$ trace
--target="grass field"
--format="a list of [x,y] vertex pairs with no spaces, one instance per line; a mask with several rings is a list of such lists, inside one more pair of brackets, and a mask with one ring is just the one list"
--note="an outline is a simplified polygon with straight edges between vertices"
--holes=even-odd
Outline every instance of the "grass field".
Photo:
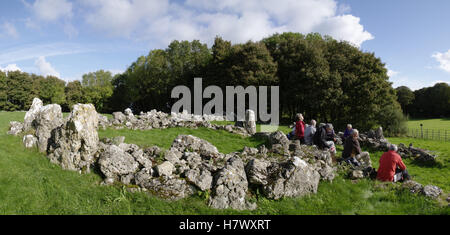
[[423,129],[443,130],[450,130],[450,118],[444,118],[440,119],[413,119],[408,121],[407,123],[407,127],[409,128],[416,129],[420,129],[420,124],[423,124]]
[[[73,172],[63,170],[57,165],[51,164],[44,155],[34,150],[25,149],[21,142],[21,137],[6,135],[10,120],[23,121],[24,112],[10,113],[0,112],[0,214],[449,214],[449,207],[436,201],[395,189],[394,185],[381,183],[369,180],[351,181],[339,176],[332,182],[321,182],[317,194],[298,198],[287,198],[279,200],[257,199],[258,209],[254,211],[218,210],[207,207],[203,196],[197,195],[174,202],[167,201],[142,193],[130,193],[120,186],[100,186],[101,177],[94,173],[83,175]],[[99,132],[100,137],[125,136],[127,143],[135,143],[142,146],[156,145],[167,149],[177,134],[192,134],[205,139],[217,146],[220,151],[225,152],[239,151],[245,146],[257,146],[261,144],[260,140],[238,136],[221,131],[215,131],[203,128],[195,130],[180,128],[162,130],[139,131],[123,130],[108,130]],[[414,142],[414,145],[436,149],[441,154],[440,158],[443,164],[441,168],[426,167],[407,162],[410,172],[421,184],[435,184],[449,192],[449,160],[448,147],[438,142]],[[376,165],[381,152],[371,152],[373,164]],[[406,139],[391,139],[392,142],[415,141]],[[377,187],[382,184],[386,187]]]

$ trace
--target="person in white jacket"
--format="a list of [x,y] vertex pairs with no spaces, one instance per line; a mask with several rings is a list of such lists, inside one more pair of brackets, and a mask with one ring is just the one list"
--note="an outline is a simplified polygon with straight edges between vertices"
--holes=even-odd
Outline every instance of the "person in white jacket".
[[313,143],[313,138],[316,131],[316,122],[315,120],[311,120],[310,125],[307,126],[305,130],[304,136],[305,142],[305,144],[310,145],[314,144]]

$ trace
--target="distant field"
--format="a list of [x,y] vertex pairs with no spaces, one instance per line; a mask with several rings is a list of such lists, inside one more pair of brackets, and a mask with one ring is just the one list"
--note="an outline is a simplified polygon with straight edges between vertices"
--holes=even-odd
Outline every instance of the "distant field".
[[423,124],[423,129],[445,130],[450,130],[450,118],[444,118],[440,119],[417,119],[409,120],[407,123],[408,128],[414,129],[419,128],[420,128],[420,124]]

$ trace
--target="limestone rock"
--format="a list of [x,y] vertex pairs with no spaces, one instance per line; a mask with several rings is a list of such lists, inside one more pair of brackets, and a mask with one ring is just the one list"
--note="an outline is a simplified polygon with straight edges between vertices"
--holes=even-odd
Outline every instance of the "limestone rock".
[[124,124],[126,121],[126,116],[121,112],[115,112],[111,115],[113,115],[113,124],[116,125]]
[[263,187],[264,193],[268,198],[277,199],[284,197],[294,197],[306,195],[312,193],[316,193],[321,175],[311,166],[303,160],[299,159],[300,160],[291,160],[281,163],[273,164],[268,168],[269,176],[268,184]]
[[48,139],[52,136],[52,131],[63,124],[63,117],[60,105],[54,104],[50,104],[41,108],[35,120],[36,124],[36,136],[38,139],[38,145],[40,152],[46,152],[48,147]]
[[364,174],[363,171],[359,170],[355,170],[351,171],[351,173],[350,178],[353,179],[360,179],[364,178]]
[[94,106],[91,104],[76,104],[68,118],[68,121],[62,126],[56,129],[52,133],[52,137],[50,141],[50,147],[48,152],[50,160],[61,165],[64,169],[89,172],[90,168],[95,161],[96,160],[99,141],[97,129],[98,125],[98,116]]
[[151,179],[153,174],[153,170],[150,168],[144,168],[135,174],[135,181],[136,185],[140,186],[145,188],[145,184]]
[[175,164],[179,162],[183,154],[176,149],[172,148],[171,148],[164,153],[164,157],[165,159],[173,164]]
[[128,175],[136,172],[139,166],[138,162],[134,159],[132,155],[126,152],[121,148],[115,145],[109,145],[105,150],[105,151],[101,153],[98,163],[100,167],[101,172],[108,178],[117,180],[123,175]]
[[256,119],[255,114],[253,110],[247,110],[246,113],[244,125],[245,130],[249,133],[248,134],[252,135],[256,133]]
[[172,145],[172,149],[176,149],[180,152],[184,152],[186,151],[199,153],[203,158],[207,158],[208,159],[212,157],[214,158],[216,157],[220,157],[220,154],[216,147],[207,141],[191,135],[180,135],[173,141]]
[[197,169],[190,169],[185,174],[187,181],[190,182],[199,188],[200,190],[205,191],[211,189],[213,178],[208,170],[202,169],[203,170]]
[[278,131],[271,133],[269,137],[269,142],[272,146],[272,151],[276,153],[285,155],[289,155],[289,148],[290,142],[286,135],[282,132],[281,131]]
[[269,182],[267,182],[268,173],[267,168],[269,167],[270,163],[270,162],[258,159],[253,159],[248,162],[248,163],[246,167],[247,176],[249,183],[257,185],[265,185]]
[[171,176],[173,171],[174,171],[174,166],[171,162],[167,161],[166,161],[161,164],[157,166],[156,167],[156,172],[157,172],[159,176]]
[[423,195],[424,195],[431,198],[435,199],[439,197],[441,195],[442,191],[443,190],[438,187],[433,185],[426,185],[423,189],[422,191]]
[[17,136],[16,135],[20,134],[23,130],[23,124],[19,122],[15,121],[11,121],[10,123],[10,127],[8,132],[6,133],[8,134],[13,135]]
[[191,195],[196,191],[194,187],[190,185],[183,179],[176,178],[163,176],[164,177],[152,178],[141,184],[145,188],[149,190],[152,193],[162,198],[170,200],[178,200],[187,197]]
[[37,138],[35,136],[31,135],[27,135],[23,137],[23,143],[26,148],[32,148],[36,146],[37,146]]
[[423,189],[423,186],[419,183],[415,181],[411,180],[407,181],[402,183],[402,188],[404,188],[408,190],[412,193],[421,193]]
[[231,208],[239,210],[248,209],[249,205],[245,198],[248,188],[248,184],[244,168],[244,164],[239,157],[231,157],[227,162],[224,168],[219,171],[214,177],[213,188],[213,193],[209,201],[209,205],[214,208],[221,209]]
[[37,116],[43,106],[43,102],[38,98],[34,98],[32,104],[30,108],[26,113],[24,119],[24,131],[26,132],[32,128],[33,128],[33,123]]
[[103,115],[99,114],[98,115],[98,127],[100,127],[104,130],[109,126],[109,122],[107,117]]

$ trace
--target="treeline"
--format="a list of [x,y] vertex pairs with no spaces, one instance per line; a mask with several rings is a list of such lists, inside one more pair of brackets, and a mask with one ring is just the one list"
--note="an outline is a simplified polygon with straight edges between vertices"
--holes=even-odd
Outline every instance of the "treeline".
[[[282,118],[291,120],[296,113],[302,112],[307,120],[314,118],[320,122],[331,122],[338,128],[342,128],[348,123],[352,123],[354,127],[364,130],[381,125],[389,132],[398,133],[405,129],[404,118],[394,89],[388,79],[387,70],[381,60],[372,53],[364,52],[349,43],[335,40],[330,37],[317,34],[284,33],[274,35],[257,42],[250,41],[243,44],[234,44],[219,37],[216,38],[211,48],[197,40],[191,41],[174,41],[165,49],[151,50],[147,56],[141,56],[123,73],[112,77],[108,72],[100,71],[83,76],[83,82],[76,81],[68,83],[65,87],[50,77],[42,79],[56,87],[49,90],[57,94],[46,98],[64,102],[66,108],[77,102],[92,102],[100,112],[108,112],[130,108],[136,112],[154,109],[169,111],[175,100],[170,97],[172,88],[178,85],[185,85],[192,88],[195,76],[203,78],[203,87],[214,85],[224,88],[228,86],[280,86],[280,111]],[[23,88],[11,88],[7,85],[7,89],[17,90],[15,95],[7,95],[6,102],[6,110],[26,109],[35,91],[30,87],[24,93]],[[17,76],[28,77],[23,73],[14,72],[7,75],[6,83],[11,82],[9,76]],[[29,75],[28,79],[32,79],[36,75]],[[44,96],[37,88],[39,96]],[[205,99],[204,104],[209,101]]]
[[401,105],[404,114],[412,118],[435,118],[450,117],[450,86],[446,83],[438,83],[431,87],[426,87],[418,90],[412,91],[409,87],[403,86],[396,88],[397,92],[398,101]]
[[68,83],[54,76],[49,76],[45,77],[18,71],[10,72],[7,73],[0,71],[0,110],[10,111],[25,110],[29,108],[34,97],[39,97],[45,104],[56,103],[60,104],[65,112],[69,111],[72,106],[77,103],[91,103],[95,105],[98,111],[103,112],[109,111],[108,104],[114,88],[112,84],[113,79],[112,74],[108,71],[100,70],[96,72],[85,74],[81,82],[77,80]]

